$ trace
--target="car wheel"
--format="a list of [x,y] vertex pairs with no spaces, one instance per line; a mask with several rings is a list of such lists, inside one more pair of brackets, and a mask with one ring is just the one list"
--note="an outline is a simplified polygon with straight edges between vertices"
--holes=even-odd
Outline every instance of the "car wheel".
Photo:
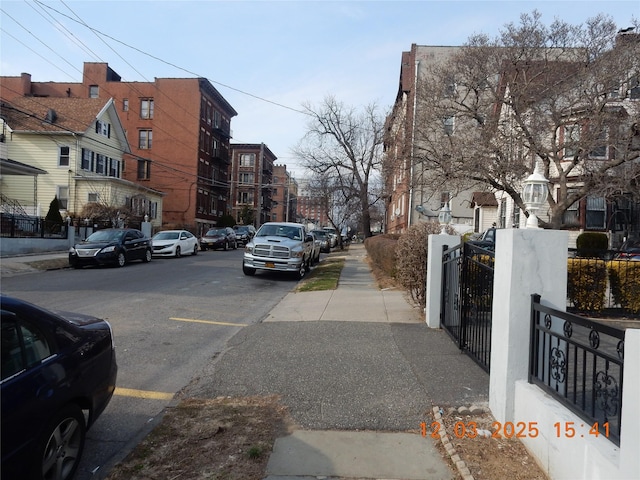
[[307,270],[305,262],[303,261],[300,265],[298,270],[296,271],[295,275],[297,279],[301,279],[304,278],[305,274],[306,274]]
[[248,276],[252,276],[255,275],[256,271],[256,269],[243,265],[243,273]]
[[147,249],[145,253],[145,257],[143,258],[143,262],[147,263],[151,261],[152,259],[152,251],[149,249]]
[[124,267],[126,263],[126,257],[124,253],[125,252],[119,252],[117,258],[117,266],[120,267]]
[[193,256],[194,254],[194,256],[198,254],[198,247],[197,243],[194,247],[192,254]]
[[176,247],[175,255],[176,259],[178,257],[181,257],[181,250],[179,246]]
[[36,459],[33,463],[33,468],[38,469],[34,476],[28,478],[43,479],[68,480],[72,478],[80,462],[85,441],[86,429],[84,416],[80,408],[75,405],[69,405],[55,415],[48,427],[43,432],[36,445]]

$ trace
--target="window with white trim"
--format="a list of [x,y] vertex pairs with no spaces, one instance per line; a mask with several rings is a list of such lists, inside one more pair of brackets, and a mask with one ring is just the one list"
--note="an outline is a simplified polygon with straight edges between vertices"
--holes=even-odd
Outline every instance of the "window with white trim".
[[445,134],[449,136],[453,135],[455,130],[455,116],[453,115],[449,115],[451,116],[448,116],[443,119],[444,129]]
[[154,100],[149,98],[145,99],[141,99],[140,118],[145,119],[154,119]]
[[88,193],[87,201],[90,203],[95,203],[99,202],[99,194],[97,193]]
[[606,226],[606,203],[604,197],[588,196],[586,199],[586,221],[585,228],[590,229],[604,229]]
[[70,162],[70,148],[67,146],[60,146],[59,149],[59,161],[58,165],[61,166],[69,166]]
[[139,130],[139,149],[151,149],[153,136],[152,130]]
[[94,171],[94,152],[88,149],[82,148],[81,169],[83,170],[90,171]]
[[240,154],[240,166],[243,167],[253,167],[255,164],[255,154],[253,153],[247,153],[243,154]]
[[69,187],[67,186],[57,186],[57,196],[59,204],[59,208],[62,209],[67,209],[68,207],[69,191]]
[[578,152],[578,146],[580,139],[580,126],[576,124],[568,125],[564,126],[563,145],[564,151],[563,158],[568,159],[574,157]]
[[239,184],[246,184],[250,185],[254,183],[254,175],[251,171],[251,173],[240,173],[239,176]]

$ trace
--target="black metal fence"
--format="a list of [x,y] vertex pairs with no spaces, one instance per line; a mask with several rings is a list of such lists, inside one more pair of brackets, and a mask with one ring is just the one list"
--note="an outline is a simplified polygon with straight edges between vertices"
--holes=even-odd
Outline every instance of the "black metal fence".
[[494,252],[466,242],[459,246],[443,251],[442,313],[441,324],[459,346],[464,351],[486,371],[490,371],[492,314],[494,267]]
[[554,425],[558,437],[603,436],[619,445],[620,439],[624,357],[624,330],[594,322],[579,316],[542,306],[539,295],[532,295],[531,312],[531,334],[529,368],[529,382],[537,385],[586,421],[583,425],[571,425],[569,421]]
[[11,238],[67,238],[67,232],[68,228],[66,223],[57,223],[48,221],[43,218],[25,215],[15,215],[2,213],[0,216],[0,236]]

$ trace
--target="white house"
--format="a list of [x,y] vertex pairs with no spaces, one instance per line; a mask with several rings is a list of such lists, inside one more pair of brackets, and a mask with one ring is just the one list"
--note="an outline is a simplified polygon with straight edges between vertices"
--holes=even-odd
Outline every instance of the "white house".
[[4,167],[0,179],[0,190],[5,200],[20,205],[25,212],[32,215],[44,216],[52,200],[57,196],[63,218],[78,219],[87,204],[94,203],[127,210],[131,218],[141,219],[147,214],[152,225],[159,227],[162,223],[162,203],[163,193],[123,179],[122,173],[126,167],[123,155],[130,153],[130,148],[112,98],[106,102],[97,98],[74,98],[20,97],[9,103],[3,101],[0,119],[3,165],[14,163],[25,165],[37,169],[37,177],[30,175],[17,175]]

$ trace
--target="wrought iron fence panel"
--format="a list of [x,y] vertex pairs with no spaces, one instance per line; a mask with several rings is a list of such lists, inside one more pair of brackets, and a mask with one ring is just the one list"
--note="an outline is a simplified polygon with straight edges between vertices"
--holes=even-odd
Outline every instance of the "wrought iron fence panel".
[[461,349],[488,372],[490,368],[491,330],[493,292],[494,253],[490,251],[468,243],[464,243],[452,248],[443,248],[443,264],[441,325]]
[[540,305],[540,296],[533,294],[531,313],[531,335],[529,373],[529,382],[536,384],[582,418],[588,431],[597,428],[599,433],[605,436],[619,446],[620,437],[624,358],[624,330],[601,324],[573,314],[564,312]]

